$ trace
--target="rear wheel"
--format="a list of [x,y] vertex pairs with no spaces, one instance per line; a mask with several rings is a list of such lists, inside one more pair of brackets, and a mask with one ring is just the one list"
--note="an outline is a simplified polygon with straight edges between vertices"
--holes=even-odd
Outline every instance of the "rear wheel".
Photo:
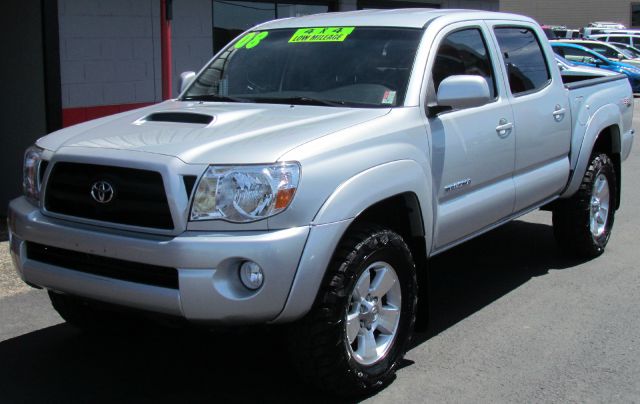
[[614,221],[617,190],[616,174],[613,162],[606,154],[601,153],[592,155],[590,163],[585,173],[578,191],[575,195],[553,211],[553,226],[556,239],[563,250],[581,258],[594,258],[603,253],[610,237]]
[[295,364],[306,381],[321,389],[343,396],[354,396],[370,394],[383,387],[391,381],[406,350],[411,337],[415,321],[417,300],[417,286],[415,266],[409,249],[400,235],[390,230],[374,226],[365,226],[350,232],[341,243],[329,267],[328,272],[314,307],[306,317],[294,325],[290,346]]

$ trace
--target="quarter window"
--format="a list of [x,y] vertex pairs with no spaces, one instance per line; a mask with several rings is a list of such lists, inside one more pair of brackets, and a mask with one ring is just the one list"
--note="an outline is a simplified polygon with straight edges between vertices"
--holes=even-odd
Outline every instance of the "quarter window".
[[486,80],[490,90],[491,97],[495,99],[496,93],[494,75],[492,65],[484,39],[480,30],[475,28],[457,31],[450,34],[442,41],[438,50],[432,72],[432,76],[435,90],[437,91],[441,82],[446,78],[453,75],[477,75],[481,76]]
[[544,55],[537,37],[531,29],[518,27],[500,27],[495,29],[496,36],[503,56],[507,71],[512,94],[516,95],[527,92],[539,90],[547,84],[550,80],[550,73]]

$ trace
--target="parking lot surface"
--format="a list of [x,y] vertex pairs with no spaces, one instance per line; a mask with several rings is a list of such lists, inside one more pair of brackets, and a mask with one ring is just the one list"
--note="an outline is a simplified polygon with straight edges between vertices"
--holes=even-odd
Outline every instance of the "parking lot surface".
[[[640,246],[638,242],[640,218],[640,143],[623,166],[622,206],[617,214],[613,235],[603,256],[585,263],[563,257],[553,241],[550,212],[534,212],[437,257],[431,262],[430,331],[418,334],[394,383],[367,401],[376,402],[640,402]],[[45,292],[25,286],[14,274],[7,251],[7,241],[0,242],[0,402],[170,402],[305,401],[325,402],[332,398],[317,394],[301,385],[286,359],[286,347],[279,329],[255,329],[231,333],[185,331],[154,326],[142,331],[103,335],[86,335],[63,323],[51,307]],[[635,106],[636,128],[640,128],[640,108]]]

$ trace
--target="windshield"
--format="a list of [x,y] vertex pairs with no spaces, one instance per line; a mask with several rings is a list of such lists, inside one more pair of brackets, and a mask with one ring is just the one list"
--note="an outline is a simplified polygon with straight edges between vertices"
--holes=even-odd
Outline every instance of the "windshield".
[[239,38],[208,65],[206,69],[196,79],[181,99],[185,100],[240,102],[257,102],[358,107],[390,107],[402,105],[422,31],[418,29],[359,27],[327,27],[323,28],[300,28],[250,32]]
[[633,54],[630,50],[624,48],[624,47],[616,45],[612,45],[619,51],[619,53],[623,54],[626,58],[631,59],[637,58],[637,56]]

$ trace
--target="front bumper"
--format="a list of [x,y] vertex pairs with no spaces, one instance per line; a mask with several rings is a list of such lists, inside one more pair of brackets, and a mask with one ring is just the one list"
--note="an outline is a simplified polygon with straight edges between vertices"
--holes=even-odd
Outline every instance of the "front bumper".
[[[309,232],[308,226],[275,231],[211,232],[186,232],[177,236],[157,236],[76,223],[46,216],[22,197],[10,202],[8,217],[11,255],[17,270],[24,281],[48,289],[134,308],[183,317],[192,321],[235,323],[262,323],[272,321],[282,312],[288,297]],[[174,289],[100,276],[30,259],[27,252],[27,242],[110,258],[165,267],[176,268],[178,275],[178,288]],[[265,278],[263,286],[256,291],[247,290],[239,280],[238,267],[244,260],[251,260],[263,267]]]

